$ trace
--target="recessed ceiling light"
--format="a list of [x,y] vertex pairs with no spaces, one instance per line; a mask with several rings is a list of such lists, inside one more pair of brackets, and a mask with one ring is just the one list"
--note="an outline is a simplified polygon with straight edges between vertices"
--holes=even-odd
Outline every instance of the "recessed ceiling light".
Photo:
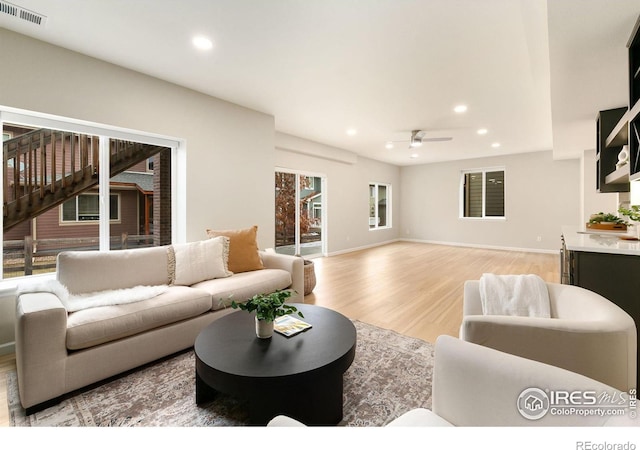
[[213,42],[208,38],[204,36],[200,35],[193,38],[192,42],[195,47],[200,50],[210,50],[213,46]]
[[346,134],[350,136],[355,136],[357,134],[357,130],[353,128],[351,128],[346,130]]
[[502,145],[498,142],[495,142],[491,144],[491,147],[496,148],[498,148]]
[[388,149],[393,149],[394,147],[393,142],[390,142],[390,141],[386,143],[385,148]]
[[459,113],[463,113],[467,111],[467,106],[462,104],[454,107],[454,112]]
[[488,133],[488,130],[485,128],[481,128],[477,130],[477,134],[482,135],[484,135]]

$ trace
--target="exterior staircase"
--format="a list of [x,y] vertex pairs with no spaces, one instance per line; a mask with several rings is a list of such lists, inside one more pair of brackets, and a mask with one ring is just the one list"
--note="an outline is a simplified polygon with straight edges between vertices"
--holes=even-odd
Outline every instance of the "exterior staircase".
[[[3,225],[4,232],[24,221],[34,218],[42,213],[59,205],[98,184],[99,162],[99,136],[94,136],[48,129],[38,129],[3,142],[3,192],[4,196]],[[109,139],[110,163],[109,172],[112,177],[158,153],[165,147],[114,139]]]

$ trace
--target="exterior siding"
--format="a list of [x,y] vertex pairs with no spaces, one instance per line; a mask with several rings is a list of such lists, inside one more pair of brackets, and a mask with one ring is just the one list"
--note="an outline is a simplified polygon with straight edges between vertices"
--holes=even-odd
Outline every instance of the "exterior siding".
[[470,173],[465,175],[465,217],[482,217],[482,173]]
[[504,216],[504,171],[486,172],[486,197],[485,214],[489,217],[500,217]]
[[[60,219],[60,206],[42,214],[35,219],[36,227],[34,239],[53,239],[77,237],[98,237],[98,224],[94,222],[90,223],[63,223]],[[121,190],[112,190],[112,193],[118,194],[120,199],[120,221],[111,224],[111,236],[119,236],[125,232],[131,235],[139,234],[138,198],[140,194],[135,189]],[[32,220],[18,225],[4,234],[4,240],[18,240],[32,234]]]

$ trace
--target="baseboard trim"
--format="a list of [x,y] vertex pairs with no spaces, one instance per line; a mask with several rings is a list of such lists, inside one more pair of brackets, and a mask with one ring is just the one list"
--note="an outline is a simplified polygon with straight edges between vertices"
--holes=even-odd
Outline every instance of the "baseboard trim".
[[555,254],[559,255],[559,250],[511,247],[505,246],[495,246],[483,244],[464,243],[458,242],[440,241],[406,238],[400,238],[351,248],[328,253],[327,256],[335,256],[369,249],[397,242],[409,242],[449,246],[474,248],[492,250],[513,251],[533,253],[551,254]]
[[10,343],[1,344],[0,347],[0,355],[5,355],[15,353],[15,342],[8,342]]
[[495,246],[483,244],[461,243],[455,242],[439,241],[415,239],[403,238],[405,239],[398,239],[397,241],[413,242],[420,243],[449,246],[460,247],[465,247],[492,250],[515,251],[532,253],[555,254],[559,255],[559,250],[540,249],[499,246]]
[[335,256],[355,252],[373,248],[381,246],[400,241],[402,239],[393,239],[391,240],[385,241],[366,245],[347,249],[343,250],[339,250],[334,252],[330,252],[327,256]]

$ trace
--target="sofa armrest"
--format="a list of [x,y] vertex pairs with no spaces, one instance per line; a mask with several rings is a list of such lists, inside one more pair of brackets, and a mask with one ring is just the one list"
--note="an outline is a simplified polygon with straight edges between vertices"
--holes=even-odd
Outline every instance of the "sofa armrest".
[[55,294],[44,292],[26,293],[19,296],[16,303],[16,331],[15,335],[16,343],[16,361],[20,399],[23,407],[27,408],[59,396],[65,392],[65,372],[64,368],[67,355],[66,338],[67,313],[62,303]]
[[295,256],[278,254],[264,251],[260,251],[260,256],[263,262],[264,267],[270,269],[281,269],[290,272],[292,280],[292,283],[290,287],[291,290],[295,291],[290,298],[290,301],[304,301],[304,265],[303,258]]

